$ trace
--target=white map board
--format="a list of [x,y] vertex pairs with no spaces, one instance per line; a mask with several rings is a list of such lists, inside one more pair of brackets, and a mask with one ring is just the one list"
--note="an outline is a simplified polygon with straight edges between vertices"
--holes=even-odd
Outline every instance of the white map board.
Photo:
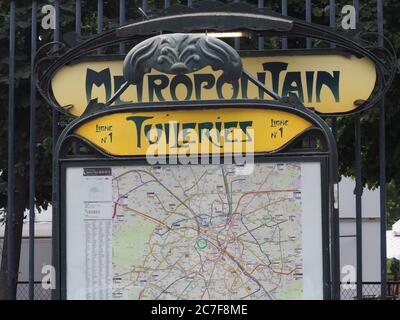
[[245,175],[234,165],[181,165],[147,166],[82,167],[67,167],[66,174],[66,285],[68,299],[323,299],[323,283],[321,201],[321,166],[319,162],[296,162],[274,163],[255,163],[252,174]]

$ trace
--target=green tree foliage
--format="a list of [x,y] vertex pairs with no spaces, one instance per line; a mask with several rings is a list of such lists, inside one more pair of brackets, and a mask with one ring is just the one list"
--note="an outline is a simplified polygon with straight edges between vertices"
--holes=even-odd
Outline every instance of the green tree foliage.
[[[19,133],[15,137],[15,146],[19,145],[23,142],[26,153],[28,149],[29,128],[30,94],[31,42],[31,8],[29,0],[22,2],[17,2],[16,21],[16,42],[15,75],[14,79],[15,89],[15,132]],[[7,206],[7,149],[8,117],[9,59],[8,55],[9,41],[9,2],[0,0],[0,46],[1,50],[0,65],[0,103],[1,107],[0,122],[0,165],[1,169],[0,180],[0,208]],[[37,116],[36,163],[37,167],[36,184],[36,204],[39,210],[48,206],[51,200],[51,171],[52,147],[53,143],[51,135],[52,119],[52,110],[45,103],[38,93],[36,102]],[[97,1],[82,1],[82,36],[87,36],[97,33]],[[75,25],[75,17],[74,0],[63,1],[60,7],[61,33],[74,31]],[[118,1],[104,1],[104,13],[103,26],[104,30],[116,27],[118,23]],[[41,29],[41,20],[43,16],[39,4],[37,21],[38,35],[37,44],[38,48],[47,43],[53,41],[53,31]],[[28,187],[28,159],[15,157],[15,172],[18,177],[24,178]],[[137,11],[135,2],[130,2],[127,11],[136,13],[133,18],[137,18],[139,14]],[[72,119],[62,116],[60,120],[61,129]],[[28,200],[23,204],[28,208]],[[115,52],[116,48],[112,48],[111,52]]]
[[[30,108],[31,28],[31,7],[25,2],[17,2],[15,46],[16,53],[15,58],[15,75],[12,80],[15,86],[15,101],[14,105],[15,121],[14,128],[15,132],[14,141],[14,190],[7,190],[8,169],[7,156],[7,137],[9,129],[7,104],[9,96],[8,92],[9,84],[8,70],[10,60],[6,50],[1,52],[0,65],[0,104],[3,108],[0,117],[0,142],[2,146],[0,158],[1,173],[0,178],[0,208],[7,208],[7,194],[12,191],[14,195],[14,244],[13,249],[14,274],[18,275],[18,269],[21,245],[22,227],[25,209],[28,205],[29,185],[29,128]],[[46,208],[50,202],[51,188],[51,151],[52,141],[49,132],[51,132],[51,114],[38,95],[36,102],[37,114],[36,169],[38,173],[36,177],[36,204],[38,208]],[[0,47],[5,49],[9,47],[9,2],[0,2],[0,23],[2,27],[0,32]],[[3,248],[0,275],[0,300],[5,298],[7,257],[5,248],[7,247],[7,237],[5,237]],[[42,32],[42,43],[51,40],[51,32]],[[14,296],[17,279],[15,275],[14,280]],[[6,236],[9,225],[6,220]]]

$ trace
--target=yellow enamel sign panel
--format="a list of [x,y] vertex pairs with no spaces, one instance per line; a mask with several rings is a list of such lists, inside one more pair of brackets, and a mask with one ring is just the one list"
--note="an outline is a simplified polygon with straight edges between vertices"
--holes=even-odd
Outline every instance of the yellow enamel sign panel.
[[106,153],[116,156],[160,155],[185,154],[208,154],[258,152],[269,152],[279,149],[312,125],[310,122],[296,115],[283,111],[264,109],[247,109],[226,108],[220,109],[169,111],[139,112],[123,112],[100,116],[81,125],[74,133],[95,145]]
[[[242,57],[243,67],[260,81],[282,96],[286,96],[291,93],[296,94],[305,106],[313,108],[320,113],[343,113],[356,109],[355,101],[368,99],[374,89],[376,78],[376,71],[373,63],[368,58],[358,58],[351,55],[347,56],[336,53],[331,53],[323,55],[295,55]],[[242,99],[271,99],[244,77],[235,85],[227,84],[221,85],[219,78],[222,72],[214,72],[209,66],[197,72],[186,75],[177,76],[161,74],[153,70],[150,74],[145,75],[142,86],[131,85],[115,103],[155,102],[179,100]],[[67,111],[75,116],[79,116],[84,112],[89,100],[97,98],[99,102],[105,102],[119,89],[124,80],[122,73],[123,60],[80,62],[76,64],[62,67],[54,76],[51,84],[54,96],[60,106],[74,105]]]

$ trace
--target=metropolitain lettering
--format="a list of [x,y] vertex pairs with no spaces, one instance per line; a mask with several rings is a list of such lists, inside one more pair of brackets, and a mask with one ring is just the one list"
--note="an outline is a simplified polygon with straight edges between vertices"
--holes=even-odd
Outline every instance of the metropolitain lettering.
[[[249,93],[251,84],[247,77],[243,76],[238,82],[231,84],[226,84],[216,74],[208,73],[196,73],[189,75],[176,75],[170,77],[164,74],[149,74],[145,75],[143,83],[133,86],[135,90],[130,90],[128,95],[124,94],[124,99],[120,97],[116,100],[116,104],[139,102],[149,102],[173,100],[201,100],[211,94],[219,99],[226,99],[267,98],[266,94],[260,89],[255,89],[257,97]],[[339,83],[340,79],[340,71],[287,71],[290,64],[282,62],[267,62],[260,66],[261,71],[256,74],[258,80],[282,96],[287,96],[295,93],[303,103],[321,102],[321,93],[324,88],[329,91],[336,102],[340,101]],[[104,95],[107,100],[120,88],[125,81],[123,75],[112,75],[109,68],[98,71],[88,68],[85,81],[87,102],[96,97],[92,95],[93,88],[97,87],[104,91]],[[223,90],[224,86],[231,86],[229,97]]]

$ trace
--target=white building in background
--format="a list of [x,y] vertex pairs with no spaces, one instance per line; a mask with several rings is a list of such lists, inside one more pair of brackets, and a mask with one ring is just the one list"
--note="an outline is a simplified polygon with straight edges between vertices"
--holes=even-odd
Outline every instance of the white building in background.
[[[363,266],[362,278],[363,282],[380,282],[380,192],[379,188],[372,190],[364,187],[362,199],[362,255],[363,259],[362,268]],[[340,258],[341,270],[346,266],[353,266],[355,271],[357,266],[356,255],[356,203],[354,191],[355,189],[355,182],[352,178],[342,177],[339,187],[339,206],[340,228]]]
[[392,230],[388,230],[386,233],[387,243],[387,258],[393,258],[400,259],[400,219],[399,221],[398,221],[392,226]]
[[[52,244],[51,240],[52,224],[52,216],[51,207],[47,210],[36,213],[35,234],[35,273],[34,278],[36,283],[35,286],[35,295],[36,299],[50,299],[51,295],[51,292],[42,288],[41,283],[43,275],[41,273],[43,265],[51,265]],[[29,275],[29,218],[25,223],[24,222],[23,233],[23,237],[21,245],[21,260],[19,268],[19,282],[17,294],[17,299],[29,299],[28,295],[29,291],[28,287]],[[4,225],[0,225],[0,253],[3,246],[4,229]],[[29,217],[29,211],[25,213]],[[1,261],[1,253],[0,255],[0,263]]]

